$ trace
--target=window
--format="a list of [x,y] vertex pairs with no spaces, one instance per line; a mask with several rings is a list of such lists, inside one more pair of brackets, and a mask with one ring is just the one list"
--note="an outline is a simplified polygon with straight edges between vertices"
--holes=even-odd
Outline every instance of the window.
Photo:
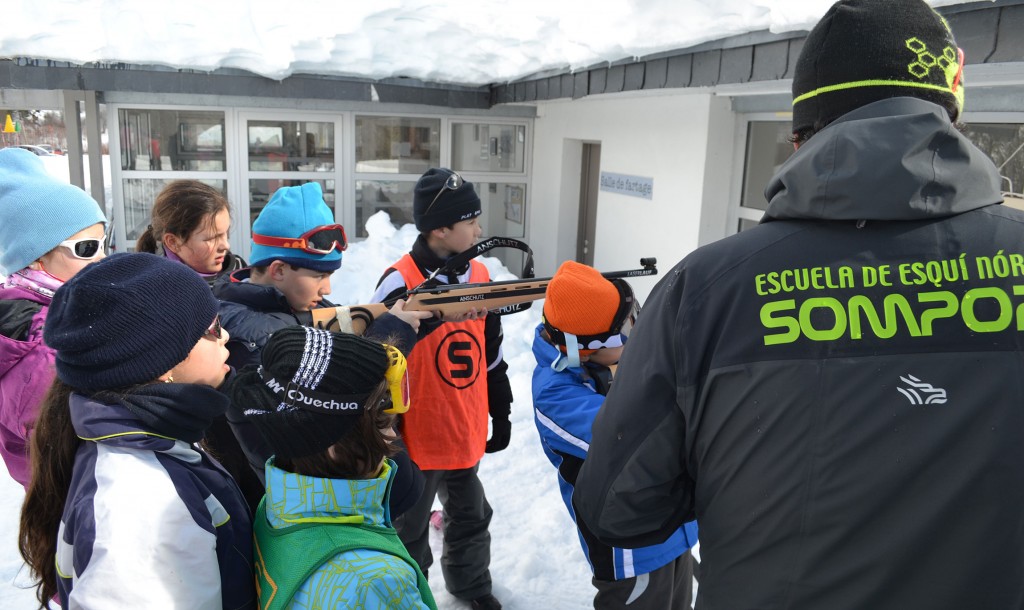
[[793,144],[788,140],[791,136],[791,122],[750,120],[746,124],[742,179],[739,205],[736,209],[735,232],[740,232],[756,226],[767,207],[764,190],[770,180],[781,166],[794,152]]
[[792,127],[790,122],[750,122],[748,130],[746,152],[746,161],[743,176],[744,181],[741,202],[741,206],[765,211],[767,204],[764,195],[764,190],[770,180],[781,166],[795,152],[790,140]]
[[[481,200],[482,210],[480,221],[483,237],[498,236],[524,238],[527,218],[527,185],[525,176],[526,158],[526,124],[452,122],[451,127],[451,151],[452,167],[472,183]],[[516,273],[519,268],[518,253],[499,249],[494,254]]]
[[335,140],[334,124],[330,122],[250,120],[247,124],[248,159],[249,169],[255,171],[311,171],[326,172],[333,171],[335,166],[334,154]]
[[398,227],[413,223],[413,193],[416,179],[410,181],[386,180],[357,180],[355,198],[355,237],[366,237],[365,223],[369,217],[378,212],[386,212],[389,216],[392,223]]
[[115,243],[129,250],[150,222],[151,209],[158,194],[169,182],[180,179],[197,179],[228,195],[226,113],[222,111],[137,108],[119,108],[117,112],[118,129],[117,140],[111,147],[118,173],[112,173],[112,180],[120,186],[120,206],[115,213]]
[[480,219],[483,237],[499,236],[521,238],[525,236],[526,212],[526,184],[483,182],[474,182],[473,186],[481,200],[482,212]]
[[451,132],[452,166],[462,172],[509,172],[524,173],[526,127],[523,125],[485,124],[473,123],[453,123]]
[[360,116],[356,118],[356,173],[423,174],[429,167],[438,167],[440,162],[440,119],[404,117],[382,117]]
[[399,227],[413,222],[412,209],[413,191],[418,178],[430,168],[441,166],[441,120],[436,118],[357,116],[355,122],[355,230],[350,232],[351,237],[366,237],[365,221],[380,210],[386,212],[394,225]]
[[1002,179],[1000,188],[1003,192],[1018,194],[1024,193],[1024,125],[1007,123],[969,123],[964,132],[970,140],[990,157],[998,168]]
[[752,228],[758,226],[759,222],[745,218],[740,218],[738,222],[737,228],[737,232],[741,232]]
[[[157,179],[142,179],[128,178],[122,180],[122,192],[124,204],[124,212],[126,239],[132,241],[137,240],[149,224],[152,206],[159,192],[170,182],[177,178]],[[227,185],[225,180],[200,180],[227,195]]]
[[249,179],[250,202],[249,213],[249,227],[250,227],[271,197],[279,188],[284,187],[300,186],[308,182],[316,182],[321,185],[324,201],[331,210],[335,210],[335,179],[316,180],[302,179]]
[[224,132],[225,114],[221,112],[134,109],[122,109],[118,111],[120,146],[120,166],[124,171],[226,171],[226,156]]

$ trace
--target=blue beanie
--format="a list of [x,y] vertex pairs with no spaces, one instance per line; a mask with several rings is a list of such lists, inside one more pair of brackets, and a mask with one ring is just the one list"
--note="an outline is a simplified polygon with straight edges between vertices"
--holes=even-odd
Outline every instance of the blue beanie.
[[185,265],[148,253],[117,253],[86,267],[69,280],[55,292],[44,326],[44,342],[56,352],[56,376],[75,389],[86,391],[124,388],[153,381],[184,360],[214,320],[218,311],[218,303],[205,281]]
[[8,274],[22,270],[75,234],[97,223],[107,223],[104,215],[96,202],[84,191],[72,185],[58,181],[47,173],[42,161],[30,151],[14,147],[0,149],[0,265]]
[[[259,235],[284,238],[297,238],[315,227],[336,224],[333,213],[324,201],[320,184],[315,182],[309,182],[298,186],[278,188],[253,223],[252,232]],[[338,270],[341,265],[342,253],[336,249],[324,255],[307,252],[302,249],[260,245],[253,242],[250,255],[251,265],[255,267],[265,266],[277,260],[299,267],[325,272]]]

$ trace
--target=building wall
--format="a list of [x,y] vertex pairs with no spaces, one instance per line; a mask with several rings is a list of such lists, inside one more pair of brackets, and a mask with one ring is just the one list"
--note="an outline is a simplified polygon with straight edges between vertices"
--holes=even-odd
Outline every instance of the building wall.
[[[662,276],[631,281],[642,300],[668,269],[701,243],[704,199],[728,202],[728,177],[719,195],[706,198],[706,192],[717,191],[720,185],[713,177],[709,184],[706,165],[709,158],[731,163],[734,133],[726,101],[704,93],[681,93],[667,95],[631,95],[538,103],[534,132],[531,205],[533,212],[529,225],[529,242],[535,253],[539,275],[551,275],[562,261],[575,258],[578,228],[581,154],[584,142],[601,144],[600,171],[653,178],[653,195],[651,200],[599,190],[594,263],[598,269],[609,271],[636,268],[641,257],[656,256]],[[707,215],[724,234],[724,210],[720,215],[712,209]]]

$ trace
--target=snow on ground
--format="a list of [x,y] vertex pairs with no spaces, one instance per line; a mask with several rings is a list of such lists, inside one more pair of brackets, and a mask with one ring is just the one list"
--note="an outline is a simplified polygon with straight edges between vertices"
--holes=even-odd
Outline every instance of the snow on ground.
[[10,477],[5,467],[0,474],[0,607],[9,610],[31,609],[36,607],[34,591],[24,588],[31,585],[27,569],[18,552],[17,539],[21,505],[24,494],[20,485]]
[[[530,387],[534,360],[530,349],[534,327],[539,323],[541,302],[537,302],[529,311],[502,318],[505,336],[503,349],[515,398],[512,410],[512,438],[507,450],[484,456],[480,471],[494,515],[490,530],[492,537],[491,564],[494,592],[508,610],[534,610],[541,608],[572,610],[592,607],[593,588],[590,583],[590,572],[580,548],[574,527],[557,490],[556,472],[544,456],[533,421]],[[351,245],[344,254],[342,269],[333,276],[332,300],[345,305],[367,301],[383,271],[409,249],[417,234],[412,224],[396,230],[382,211],[367,220],[368,239]],[[3,470],[0,476],[0,608],[7,610],[33,609],[34,593],[27,589],[29,578],[18,554],[16,542],[22,490]],[[445,592],[440,569],[431,570],[431,587],[441,610],[462,610],[470,606]],[[511,279],[511,275],[493,257],[483,259],[495,280]],[[441,552],[440,536],[434,531],[431,541],[436,563]]]

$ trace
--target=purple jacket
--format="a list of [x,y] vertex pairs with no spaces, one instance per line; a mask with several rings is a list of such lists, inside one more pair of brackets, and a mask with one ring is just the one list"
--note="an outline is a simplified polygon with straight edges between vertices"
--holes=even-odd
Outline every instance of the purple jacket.
[[30,467],[28,457],[28,428],[34,424],[42,400],[54,379],[54,352],[43,343],[43,326],[51,299],[39,293],[16,286],[0,288],[0,321],[9,320],[9,312],[18,301],[27,301],[40,304],[42,308],[32,316],[27,335],[18,340],[0,333],[0,452],[11,477],[26,487],[30,477]]

